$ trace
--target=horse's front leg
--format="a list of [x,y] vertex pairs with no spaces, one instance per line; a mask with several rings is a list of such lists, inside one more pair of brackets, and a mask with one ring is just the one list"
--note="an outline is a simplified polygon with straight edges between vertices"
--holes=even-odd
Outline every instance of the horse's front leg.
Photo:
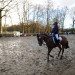
[[62,47],[62,54],[60,58],[61,59],[62,59],[64,51],[64,47]]
[[61,45],[58,46],[58,47],[60,51],[59,50],[58,57],[60,56],[60,53],[62,49]]
[[51,55],[50,54],[50,53],[52,49],[48,48],[47,60],[48,62],[49,60],[49,55],[53,58],[55,58]]

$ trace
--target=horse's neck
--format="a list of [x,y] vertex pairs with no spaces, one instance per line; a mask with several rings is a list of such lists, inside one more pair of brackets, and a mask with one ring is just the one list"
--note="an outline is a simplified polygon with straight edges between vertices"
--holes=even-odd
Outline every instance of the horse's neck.
[[49,43],[53,44],[52,36],[45,36],[43,40],[44,40],[47,45],[51,44]]
[[44,35],[44,39],[43,39],[45,42],[46,44],[48,41],[49,37],[45,36]]

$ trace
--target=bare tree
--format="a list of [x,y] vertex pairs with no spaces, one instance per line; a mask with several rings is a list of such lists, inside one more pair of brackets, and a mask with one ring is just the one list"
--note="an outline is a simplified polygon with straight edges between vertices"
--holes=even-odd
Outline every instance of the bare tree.
[[[2,33],[2,18],[3,16],[2,15],[2,11],[13,1],[11,0],[8,2],[6,3],[8,4],[4,4],[5,2],[5,0],[4,0],[0,2],[2,3],[0,4],[3,4],[1,8],[0,9],[0,33]],[[3,7],[3,5],[4,5],[4,6]]]
[[[60,22],[61,22],[62,33],[63,32],[63,28],[64,28],[64,20],[65,20],[66,14],[67,13],[68,9],[67,7],[65,7],[61,10],[62,13],[61,14],[60,16],[61,16],[60,18]],[[62,16],[61,15],[62,15]]]
[[[29,10],[29,4],[28,0],[24,0],[23,5],[23,24],[26,25],[24,24],[28,25],[29,13],[28,14]],[[27,28],[24,28],[24,25],[23,28],[23,34],[25,30],[27,30]],[[26,31],[26,32],[27,32],[28,31]]]
[[64,25],[64,21],[66,17],[66,12],[67,14],[68,9],[69,8],[66,7],[59,9],[57,7],[56,12],[56,18],[58,19],[60,27],[61,27],[61,31],[63,34]]
[[75,7],[71,8],[71,13],[70,13],[72,20],[73,24],[72,25],[72,33],[74,33],[74,29],[75,23]]
[[[2,0],[1,5],[2,3],[2,7],[0,9],[0,33],[2,33],[2,17],[6,16],[5,17],[5,22],[4,27],[6,24],[6,20],[7,22],[6,18],[10,16],[8,15],[12,16],[10,15],[12,9],[13,11],[16,5],[17,4],[15,0]],[[2,11],[5,11],[5,14],[3,15],[2,16]],[[10,13],[8,13],[9,11]]]
[[50,30],[50,26],[49,21],[51,16],[50,15],[50,11],[53,5],[51,0],[47,0],[47,7],[46,11],[47,15],[47,25],[48,31],[47,31],[49,34]]

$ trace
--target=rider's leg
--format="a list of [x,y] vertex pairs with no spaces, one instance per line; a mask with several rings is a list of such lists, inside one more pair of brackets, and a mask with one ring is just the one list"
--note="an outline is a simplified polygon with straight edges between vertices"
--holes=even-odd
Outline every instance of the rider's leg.
[[57,34],[55,34],[56,39],[59,40],[59,35]]
[[55,33],[56,43],[59,43],[59,36],[60,35],[56,34]]
[[55,40],[55,35],[56,34],[52,33],[52,38],[54,43],[56,43]]

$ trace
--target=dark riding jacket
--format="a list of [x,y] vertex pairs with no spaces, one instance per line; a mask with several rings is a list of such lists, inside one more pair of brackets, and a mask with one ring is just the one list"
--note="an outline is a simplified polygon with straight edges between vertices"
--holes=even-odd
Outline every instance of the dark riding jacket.
[[55,34],[59,34],[59,28],[57,24],[57,22],[56,22],[53,24],[54,26],[51,33]]

